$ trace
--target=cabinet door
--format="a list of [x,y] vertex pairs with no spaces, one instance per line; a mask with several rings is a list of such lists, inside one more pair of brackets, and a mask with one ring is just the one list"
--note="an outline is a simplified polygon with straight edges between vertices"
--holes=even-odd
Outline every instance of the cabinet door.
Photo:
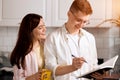
[[[111,18],[112,14],[111,16],[112,4],[112,0],[89,0],[91,5],[93,9],[93,13],[90,18],[90,24],[85,26],[86,27],[96,27],[94,26],[100,23],[100,22],[106,19]],[[60,26],[66,22],[67,18],[67,12],[73,0],[53,0],[52,5],[53,18],[52,21],[53,19],[52,25],[55,26]],[[105,24],[101,26],[107,27],[110,25],[107,24]]]
[[[90,0],[90,3],[93,9],[93,14],[91,16],[90,21],[90,25],[86,25],[86,27],[97,27],[95,26],[103,21],[103,20],[112,18],[112,0]],[[108,23],[104,23],[104,24],[100,26],[102,27],[108,27],[112,26]]]
[[73,0],[51,0],[53,1],[52,4],[52,26],[56,26],[54,27],[59,26],[60,26],[64,24],[66,22],[67,18],[67,13],[71,4]]
[[[21,20],[26,14],[31,13],[36,13],[42,15],[46,23],[46,25],[51,25],[51,22],[48,22],[51,20],[49,20],[51,16],[49,15],[51,15],[49,11],[51,11],[50,8],[51,10],[50,5],[51,7],[50,3],[51,4],[50,0],[0,0],[0,26],[19,26],[19,24],[21,21]],[[50,14],[47,14],[48,13]]]

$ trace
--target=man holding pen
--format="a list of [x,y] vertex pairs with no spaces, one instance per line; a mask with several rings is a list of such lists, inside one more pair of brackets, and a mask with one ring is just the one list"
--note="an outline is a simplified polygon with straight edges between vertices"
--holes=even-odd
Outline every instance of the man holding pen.
[[67,14],[68,15],[68,19],[66,23],[61,27],[55,31],[48,35],[48,37],[46,38],[44,50],[45,56],[45,61],[46,67],[52,71],[53,72],[53,76],[54,80],[89,80],[85,78],[76,78],[79,76],[84,73],[89,71],[90,70],[94,69],[94,68],[97,64],[97,54],[95,40],[94,36],[90,33],[83,29],[82,28],[89,23],[89,19],[92,13],[92,9],[88,1],[86,0],[74,0]]

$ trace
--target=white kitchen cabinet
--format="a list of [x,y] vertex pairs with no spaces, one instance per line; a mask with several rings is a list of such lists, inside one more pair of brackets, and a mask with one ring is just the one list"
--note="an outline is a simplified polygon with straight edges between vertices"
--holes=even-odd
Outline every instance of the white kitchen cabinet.
[[[93,9],[93,13],[90,19],[90,24],[85,26],[86,27],[96,27],[94,26],[100,23],[100,22],[104,20],[112,17],[112,0],[89,0],[91,5]],[[61,26],[67,19],[67,12],[73,0],[51,0],[53,1],[52,4],[52,16],[53,14],[52,19],[52,26]],[[108,27],[111,25],[107,24],[103,24],[105,25],[101,25],[102,28],[102,26],[104,27]]]
[[15,26],[19,26],[19,24],[24,16],[28,13],[36,13],[42,15],[46,23],[46,25],[51,25],[51,22],[48,21],[51,21],[51,1],[49,0],[0,0],[0,26],[13,26],[11,27]]
[[[54,27],[63,25],[66,22],[67,18],[67,12],[73,0],[0,0],[0,26],[19,26],[19,24],[24,16],[28,13],[36,13],[42,15],[44,19],[47,26]],[[112,0],[89,0],[93,8],[93,13],[90,19],[90,24],[85,26],[88,27],[95,27],[95,25],[96,25],[102,21],[106,19],[111,18],[112,14]],[[108,27],[110,26],[105,24],[101,26]]]

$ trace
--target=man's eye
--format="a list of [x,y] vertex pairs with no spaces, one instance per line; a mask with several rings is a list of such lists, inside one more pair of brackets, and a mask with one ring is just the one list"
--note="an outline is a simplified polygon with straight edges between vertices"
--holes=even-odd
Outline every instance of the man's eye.
[[76,21],[81,22],[83,21],[79,19]]
[[79,22],[82,22],[82,20],[80,19],[75,19]]

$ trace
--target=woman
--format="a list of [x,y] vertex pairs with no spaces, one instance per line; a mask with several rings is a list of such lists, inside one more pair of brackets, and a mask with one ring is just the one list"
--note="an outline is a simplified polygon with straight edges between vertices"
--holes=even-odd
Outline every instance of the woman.
[[42,16],[38,15],[39,14],[29,13],[31,14],[27,14],[23,19],[20,25],[20,29],[19,30],[17,42],[15,47],[12,52],[10,59],[12,65],[14,70],[13,71],[14,73],[13,80],[40,80],[41,73],[40,69],[41,69],[44,67],[44,63],[43,48],[44,41],[46,37],[46,33],[45,35],[46,29],[45,24],[43,20]]

